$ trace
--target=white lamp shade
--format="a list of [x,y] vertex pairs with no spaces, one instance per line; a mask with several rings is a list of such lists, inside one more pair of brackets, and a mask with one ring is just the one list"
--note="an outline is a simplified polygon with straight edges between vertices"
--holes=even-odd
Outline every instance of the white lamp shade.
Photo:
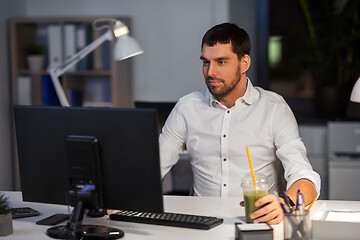
[[117,40],[114,49],[114,60],[118,61],[126,59],[137,55],[143,53],[143,51],[135,40],[135,39],[130,36],[126,34],[127,35],[120,36]]
[[360,76],[359,78],[356,82],[352,90],[351,96],[350,99],[353,103],[354,102],[360,103]]

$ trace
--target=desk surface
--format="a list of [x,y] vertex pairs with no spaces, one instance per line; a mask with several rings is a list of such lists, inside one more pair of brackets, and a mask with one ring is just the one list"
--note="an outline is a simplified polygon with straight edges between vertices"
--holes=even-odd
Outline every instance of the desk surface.
[[[206,215],[219,217],[224,219],[224,223],[221,225],[209,230],[201,230],[171,227],[115,221],[110,220],[107,216],[100,218],[84,218],[84,224],[93,224],[113,226],[119,228],[125,232],[125,236],[122,239],[128,240],[135,239],[177,240],[184,239],[231,240],[235,240],[235,230],[234,223],[242,221],[240,217],[244,216],[244,208],[239,205],[240,199],[234,198],[200,197],[180,196],[164,196],[164,205],[165,211],[192,214]],[[13,207],[23,207],[28,206],[40,211],[42,215],[34,217],[13,220],[14,233],[1,239],[51,239],[44,235],[48,226],[35,225],[35,222],[55,213],[68,213],[68,207],[66,206],[28,202],[23,202],[21,192],[8,192],[4,191],[5,195],[9,197],[9,200]],[[335,209],[348,209],[349,204],[352,210],[360,211],[360,201],[353,202],[337,201],[324,201],[322,200],[315,203],[312,209],[312,219],[320,220],[324,217],[324,213],[328,208]],[[274,239],[283,239],[283,226],[280,224],[274,226]]]

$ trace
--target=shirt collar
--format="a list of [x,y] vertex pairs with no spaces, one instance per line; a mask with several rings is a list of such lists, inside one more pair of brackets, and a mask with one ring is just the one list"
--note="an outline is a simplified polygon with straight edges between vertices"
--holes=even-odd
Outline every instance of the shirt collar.
[[[251,105],[255,103],[259,100],[259,92],[252,84],[249,78],[248,77],[246,78],[247,82],[247,88],[245,93],[244,96],[236,100],[235,104],[240,101],[245,103]],[[206,97],[207,101],[211,107],[213,107],[221,103],[212,95],[208,89],[207,89],[206,93]]]
[[208,89],[206,89],[206,97],[208,104],[209,102],[210,107],[214,107],[218,104],[220,104],[220,102],[212,95]]
[[249,78],[247,78],[247,88],[245,93],[243,97],[239,99],[243,99],[247,104],[251,105],[255,103],[259,100],[260,95],[258,90],[253,86]]

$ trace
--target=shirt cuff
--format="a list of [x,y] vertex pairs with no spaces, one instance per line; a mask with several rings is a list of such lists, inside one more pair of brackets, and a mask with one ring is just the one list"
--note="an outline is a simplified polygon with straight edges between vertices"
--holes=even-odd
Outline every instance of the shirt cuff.
[[287,184],[287,189],[289,189],[291,185],[295,182],[300,179],[307,179],[310,181],[314,184],[317,195],[316,199],[319,197],[320,193],[321,186],[321,182],[320,175],[314,171],[305,170],[301,170],[294,174],[288,179]]

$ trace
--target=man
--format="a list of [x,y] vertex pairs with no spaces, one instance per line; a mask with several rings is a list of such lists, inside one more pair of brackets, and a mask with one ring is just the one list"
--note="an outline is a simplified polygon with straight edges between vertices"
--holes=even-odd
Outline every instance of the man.
[[[202,91],[197,91],[181,98],[173,109],[166,122],[159,138],[162,174],[163,177],[178,160],[181,152],[186,148],[191,158],[191,163],[194,175],[193,195],[202,196],[219,196],[223,197],[242,196],[241,183],[242,178],[250,172],[246,151],[248,145],[251,155],[254,171],[266,175],[270,183],[270,192],[276,192],[278,183],[277,175],[278,171],[277,167],[281,162],[284,169],[284,177],[287,182],[286,193],[292,201],[296,201],[296,196],[299,188],[304,195],[306,204],[312,203],[320,193],[320,176],[312,168],[306,156],[306,149],[299,136],[297,123],[291,110],[282,97],[275,93],[253,86],[250,80],[246,75],[251,63],[250,54],[250,41],[248,35],[245,31],[234,24],[226,23],[212,27],[203,37],[200,58],[203,64],[203,73],[207,87]],[[256,201],[255,206],[264,206],[250,216],[256,222],[280,223],[283,218],[283,212],[278,201],[274,195],[270,194]]]

